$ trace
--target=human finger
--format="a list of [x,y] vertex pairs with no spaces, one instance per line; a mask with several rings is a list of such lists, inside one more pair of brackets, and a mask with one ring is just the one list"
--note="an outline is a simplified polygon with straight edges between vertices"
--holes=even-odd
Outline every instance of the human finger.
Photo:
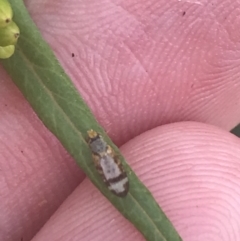
[[[153,194],[182,237],[184,241],[208,240],[215,241],[237,241],[240,237],[240,229],[238,223],[240,215],[238,211],[240,197],[239,178],[240,165],[239,160],[239,139],[228,133],[212,126],[196,123],[175,123],[177,124],[166,125],[149,131],[134,139],[122,147],[122,151],[136,173]],[[87,178],[78,187],[69,197],[35,237],[32,241],[47,240],[107,240],[144,240],[140,233],[125,219],[111,205],[90,182]]]

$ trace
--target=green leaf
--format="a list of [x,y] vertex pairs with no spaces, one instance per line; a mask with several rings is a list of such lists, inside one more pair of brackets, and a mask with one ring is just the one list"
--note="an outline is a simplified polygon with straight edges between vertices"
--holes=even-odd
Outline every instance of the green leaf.
[[[147,240],[152,241],[180,241],[181,239],[146,187],[142,184],[120,154],[118,149],[112,142],[98,123],[84,102],[68,77],[60,66],[49,47],[44,41],[28,14],[22,1],[20,0],[11,0],[10,2],[13,8],[15,20],[21,31],[21,36],[16,46],[16,50],[13,56],[9,59],[0,61],[16,84],[44,124],[60,141],[76,161],[93,183],[105,196],[127,219],[131,221]],[[86,142],[87,132],[90,128],[101,134],[112,148],[119,154],[124,167],[128,175],[130,187],[128,195],[124,198],[120,198],[111,193],[104,184],[97,172],[93,164],[90,150]]]

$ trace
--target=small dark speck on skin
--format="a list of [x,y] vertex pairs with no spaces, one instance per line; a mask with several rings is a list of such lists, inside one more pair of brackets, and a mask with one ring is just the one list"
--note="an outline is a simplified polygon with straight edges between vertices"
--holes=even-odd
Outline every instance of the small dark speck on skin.
[[4,105],[7,106],[7,104]]
[[186,12],[184,11],[182,14],[182,16],[185,16]]
[[75,56],[73,52],[72,55],[73,58]]
[[23,153],[22,149],[21,152],[22,153]]

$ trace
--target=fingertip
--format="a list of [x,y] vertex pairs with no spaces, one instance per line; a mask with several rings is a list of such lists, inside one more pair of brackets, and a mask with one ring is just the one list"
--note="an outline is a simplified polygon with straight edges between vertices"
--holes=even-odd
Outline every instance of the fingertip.
[[129,142],[121,148],[127,160],[131,160],[131,165],[140,178],[151,191],[162,208],[179,232],[184,240],[238,240],[240,237],[240,229],[237,224],[240,214],[238,210],[240,193],[240,189],[238,184],[240,180],[239,176],[240,164],[239,160],[240,152],[240,143],[237,137],[216,127],[204,124],[191,122],[184,122],[162,126],[138,136]]
[[[163,126],[147,132],[127,143],[121,148],[124,155],[143,183],[148,187],[159,204],[178,231],[184,241],[210,240],[215,241],[238,241],[240,232],[238,222],[240,215],[238,209],[240,202],[239,171],[240,167],[239,156],[239,139],[228,133],[209,125],[187,122],[189,123],[179,123]],[[66,240],[65,237],[71,237],[80,240],[144,240],[142,235],[110,204],[90,182],[87,178],[65,202],[34,240],[39,240],[43,237],[47,240]],[[51,231],[58,230],[58,232]]]

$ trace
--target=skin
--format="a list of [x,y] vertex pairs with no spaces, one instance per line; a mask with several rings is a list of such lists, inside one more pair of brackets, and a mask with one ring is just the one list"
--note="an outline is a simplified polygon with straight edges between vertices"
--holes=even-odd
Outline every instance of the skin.
[[[240,239],[239,217],[240,191],[240,140],[228,132],[239,122],[240,112],[240,88],[239,73],[240,55],[239,14],[240,4],[238,0],[212,1],[199,0],[103,1],[72,0],[64,1],[27,0],[26,4],[33,19],[98,120],[121,149],[132,168],[152,193],[185,241],[209,240],[214,241],[236,241]],[[1,67],[0,72],[0,174],[0,240],[10,241],[71,240],[144,240],[140,233],[114,209],[84,175],[54,136],[44,127],[3,69]]]

